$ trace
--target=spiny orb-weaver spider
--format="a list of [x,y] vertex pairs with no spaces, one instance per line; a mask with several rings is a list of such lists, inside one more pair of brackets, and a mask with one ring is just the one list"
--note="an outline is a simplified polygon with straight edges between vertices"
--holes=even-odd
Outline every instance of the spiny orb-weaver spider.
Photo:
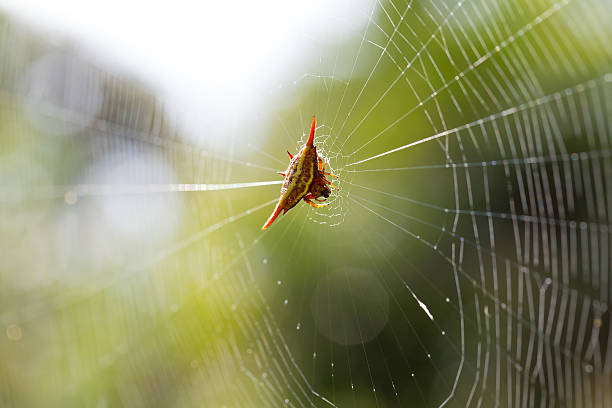
[[329,204],[318,204],[313,201],[324,202],[329,196],[331,192],[328,185],[337,190],[339,189],[326,179],[326,175],[337,178],[338,177],[325,171],[327,164],[319,157],[313,144],[314,140],[315,124],[315,117],[313,116],[309,137],[304,147],[293,157],[289,151],[290,160],[290,164],[285,172],[279,172],[284,178],[280,198],[272,214],[263,226],[261,230],[266,230],[281,212],[285,213],[292,208],[302,199],[313,207],[317,208],[326,206]]

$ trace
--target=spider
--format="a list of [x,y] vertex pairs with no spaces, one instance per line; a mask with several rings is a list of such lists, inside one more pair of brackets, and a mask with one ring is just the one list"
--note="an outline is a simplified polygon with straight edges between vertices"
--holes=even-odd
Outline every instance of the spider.
[[339,189],[324,177],[329,176],[336,178],[338,177],[324,170],[328,164],[319,157],[313,144],[315,128],[315,116],[313,116],[311,128],[309,137],[304,147],[294,156],[288,151],[290,162],[286,172],[279,172],[284,178],[280,198],[272,214],[263,226],[261,230],[266,230],[281,212],[285,213],[292,208],[302,199],[314,208],[326,207],[329,203],[321,204],[317,204],[325,201],[329,196],[331,192],[328,185],[337,190]]

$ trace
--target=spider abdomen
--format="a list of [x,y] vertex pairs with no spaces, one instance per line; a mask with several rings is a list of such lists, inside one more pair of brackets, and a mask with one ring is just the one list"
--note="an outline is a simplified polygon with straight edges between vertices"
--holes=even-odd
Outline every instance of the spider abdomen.
[[293,159],[286,173],[285,181],[281,190],[281,199],[283,202],[284,213],[292,208],[307,194],[309,190],[315,175],[315,171],[317,164],[316,148],[313,146],[305,146]]

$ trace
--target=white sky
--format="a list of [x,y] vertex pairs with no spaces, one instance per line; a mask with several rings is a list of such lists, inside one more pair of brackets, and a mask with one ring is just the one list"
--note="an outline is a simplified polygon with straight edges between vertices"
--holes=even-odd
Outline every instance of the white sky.
[[175,0],[171,1],[119,0],[90,1],[76,0],[0,0],[0,9],[40,30],[53,33],[82,45],[101,61],[128,70],[157,88],[177,111],[206,127],[229,112],[250,112],[255,105],[259,111],[266,108],[259,91],[298,78],[305,73],[303,66],[309,61],[318,60],[316,45],[322,41],[338,41],[341,37],[363,30],[374,0],[317,0],[299,1],[281,0],[197,1]]

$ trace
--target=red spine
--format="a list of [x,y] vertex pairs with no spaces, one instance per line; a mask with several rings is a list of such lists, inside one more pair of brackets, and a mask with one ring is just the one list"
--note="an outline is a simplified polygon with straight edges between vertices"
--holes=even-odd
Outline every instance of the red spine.
[[280,213],[282,209],[281,206],[281,201],[280,199],[276,206],[273,213],[262,227],[261,230],[265,230],[270,226]]
[[307,141],[306,146],[313,146],[314,137],[315,129],[315,116],[313,116],[313,118],[310,133],[309,137]]

